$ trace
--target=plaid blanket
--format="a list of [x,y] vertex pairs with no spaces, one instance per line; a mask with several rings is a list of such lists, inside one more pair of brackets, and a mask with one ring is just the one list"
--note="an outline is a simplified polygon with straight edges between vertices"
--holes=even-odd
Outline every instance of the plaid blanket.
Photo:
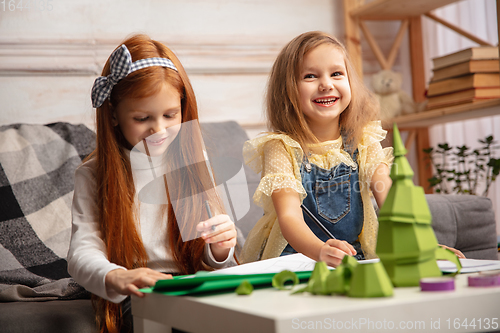
[[71,232],[71,209],[74,185],[74,171],[81,162],[95,147],[95,134],[83,125],[73,125],[66,123],[55,123],[46,125],[14,124],[0,127],[0,301],[23,301],[69,299],[88,297],[87,292],[72,280],[67,272],[66,256],[68,251]]

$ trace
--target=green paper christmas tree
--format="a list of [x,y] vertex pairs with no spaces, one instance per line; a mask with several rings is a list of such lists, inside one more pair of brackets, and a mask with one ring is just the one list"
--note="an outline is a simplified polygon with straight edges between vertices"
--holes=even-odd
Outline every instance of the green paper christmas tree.
[[379,228],[376,251],[387,272],[394,286],[418,286],[420,278],[438,276],[442,274],[436,262],[435,252],[438,246],[434,232],[431,226],[431,215],[422,187],[414,185],[412,178],[414,174],[405,156],[407,152],[402,142],[397,126],[395,124],[393,132],[394,160],[390,175],[393,183],[384,204],[380,209],[379,218]]

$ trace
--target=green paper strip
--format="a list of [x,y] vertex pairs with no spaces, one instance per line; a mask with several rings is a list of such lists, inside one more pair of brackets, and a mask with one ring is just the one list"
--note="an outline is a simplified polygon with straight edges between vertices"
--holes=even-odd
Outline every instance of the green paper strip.
[[[277,289],[281,290],[285,290],[290,289],[294,286],[299,283],[299,279],[295,273],[291,271],[287,270],[285,270],[275,275],[272,280],[272,286]],[[285,283],[289,281],[292,281],[292,286],[288,288],[286,286],[285,288]]]
[[456,272],[451,274],[453,276],[457,275],[460,271],[462,267],[460,260],[454,252],[448,249],[438,246],[435,252],[436,259],[439,260],[447,260],[453,263],[457,267],[457,271]]
[[[237,275],[210,274],[182,276],[175,277],[174,279],[162,280],[158,280],[154,288],[145,288],[139,291],[146,293],[152,292],[175,296],[188,295],[194,295],[206,293],[217,293],[234,292],[237,287],[241,284],[244,279],[253,285],[254,289],[267,287],[271,287],[273,278],[276,273],[267,273],[263,274]],[[306,282],[311,275],[312,271],[304,271],[300,272],[296,272],[300,282]]]

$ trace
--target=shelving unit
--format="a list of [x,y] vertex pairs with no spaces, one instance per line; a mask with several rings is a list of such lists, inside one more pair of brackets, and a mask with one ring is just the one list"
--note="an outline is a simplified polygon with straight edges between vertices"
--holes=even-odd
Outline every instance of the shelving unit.
[[[453,24],[438,18],[431,11],[461,0],[375,0],[367,3],[363,0],[344,0],[344,13],[346,37],[346,46],[356,69],[359,75],[362,76],[362,59],[360,37],[362,31],[382,68],[391,69],[403,36],[407,29],[409,33],[413,94],[413,98],[417,103],[425,100],[426,84],[424,70],[423,38],[421,20],[422,16],[426,16],[481,45],[491,45]],[[410,145],[416,140],[418,161],[419,183],[428,192],[428,179],[432,174],[430,167],[424,158],[423,148],[429,148],[428,127],[432,125],[455,121],[471,119],[500,114],[500,98],[472,103],[446,107],[398,117],[391,120],[397,124],[400,130],[410,131],[406,145]],[[378,47],[375,40],[364,24],[365,20],[400,20],[402,24],[387,60]],[[496,0],[497,6],[497,18],[500,18],[500,0]],[[498,28],[500,36],[500,20],[497,19]]]
[[354,18],[358,18],[368,20],[400,20],[417,16],[420,16],[433,10],[458,1],[456,0],[414,0],[410,1],[404,0],[375,0],[351,10],[350,15]]
[[397,123],[399,128],[404,129],[421,128],[425,128],[433,125],[456,121],[464,120],[496,115],[500,114],[500,99],[492,99],[468,104],[463,104],[425,111],[418,113],[406,115],[394,118],[393,121]]

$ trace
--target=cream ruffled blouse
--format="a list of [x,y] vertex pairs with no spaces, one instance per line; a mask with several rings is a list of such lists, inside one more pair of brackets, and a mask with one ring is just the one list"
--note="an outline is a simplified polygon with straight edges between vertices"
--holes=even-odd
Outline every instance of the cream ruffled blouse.
[[[267,133],[245,143],[243,150],[243,156],[247,164],[257,173],[261,173],[261,180],[253,198],[254,202],[264,209],[264,215],[256,224],[249,234],[245,242],[240,259],[242,263],[277,257],[281,254],[287,243],[281,232],[271,196],[275,190],[286,188],[293,189],[299,194],[301,201],[307,196],[306,192],[302,185],[300,170],[303,157],[303,152],[298,142],[283,134]],[[370,181],[377,167],[382,163],[391,166],[393,159],[392,148],[382,148],[380,143],[385,137],[387,132],[382,129],[380,121],[374,121],[365,126],[362,137],[358,145],[358,154],[359,174],[364,213],[364,222],[362,231],[359,238],[364,254],[367,259],[375,257],[376,240],[378,229],[378,222],[371,199]],[[311,154],[308,158],[310,162],[324,169],[330,169],[342,162],[350,166],[355,166],[355,163],[347,152],[343,150],[342,136],[335,140],[308,145]]]

